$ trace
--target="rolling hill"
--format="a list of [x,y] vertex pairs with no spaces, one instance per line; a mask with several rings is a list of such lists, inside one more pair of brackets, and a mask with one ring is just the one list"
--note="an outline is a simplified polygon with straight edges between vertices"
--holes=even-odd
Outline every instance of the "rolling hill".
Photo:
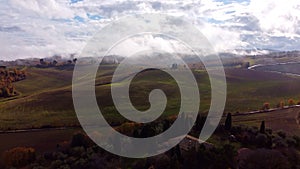
[[[0,100],[0,130],[32,128],[66,126],[79,126],[72,102],[72,71],[68,70],[60,70],[53,68],[35,68],[31,67],[27,69],[28,77],[26,80],[15,83],[16,88],[21,94],[20,96],[4,100]],[[282,100],[286,100],[292,98],[296,100],[300,99],[300,78],[282,75],[274,73],[236,68],[227,68],[226,73],[228,88],[228,94],[225,112],[247,111],[260,109],[264,102],[269,102],[273,107]],[[149,108],[148,95],[152,89],[159,88],[163,90],[168,97],[168,105],[163,116],[173,115],[178,113],[178,104],[180,101],[179,97],[180,93],[174,80],[167,74],[158,70],[148,70],[140,73],[135,77],[130,88],[130,94],[133,105],[140,110],[145,110]],[[115,111],[110,94],[110,82],[115,66],[108,65],[102,67],[97,75],[96,84],[96,92],[98,103],[105,117],[111,124],[117,125],[127,120]],[[201,99],[200,113],[204,114],[208,111],[210,104],[210,88],[209,79],[205,71],[193,71],[198,83]],[[120,86],[123,82],[118,82]]]

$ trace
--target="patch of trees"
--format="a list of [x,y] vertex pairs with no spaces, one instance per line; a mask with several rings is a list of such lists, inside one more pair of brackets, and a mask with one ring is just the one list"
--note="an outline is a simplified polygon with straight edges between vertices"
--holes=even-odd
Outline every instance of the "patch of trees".
[[[281,131],[273,132],[265,127],[265,123],[263,120],[259,128],[257,127],[235,126],[232,123],[232,116],[228,115],[227,127],[220,125],[215,133],[219,140],[212,147],[207,147],[203,144],[199,145],[199,148],[184,150],[178,145],[164,153],[153,157],[138,159],[130,159],[114,155],[104,150],[98,146],[83,133],[75,133],[73,139],[57,144],[55,151],[38,154],[31,148],[17,148],[9,150],[4,154],[5,160],[5,167],[30,168],[89,168],[94,169],[119,168],[146,169],[201,169],[214,168],[218,169],[237,168],[245,169],[260,168],[300,168],[300,160],[298,152],[300,147],[300,136],[289,136],[285,133]],[[126,123],[116,129],[120,132],[134,135],[134,137],[146,137],[153,136],[157,131],[166,130],[171,126],[173,119],[166,119],[152,125],[148,124],[144,125],[133,123]],[[205,120],[205,116],[198,116],[194,129],[201,129]],[[236,140],[231,140],[226,136],[233,135]],[[135,128],[132,134],[131,128]],[[146,148],[144,147],[134,147],[137,148]],[[183,119],[183,116],[178,117]]]
[[[186,125],[182,125],[177,128],[176,129],[178,136],[185,134],[183,129],[185,129],[195,127],[199,127],[199,128],[203,127],[206,117],[201,117],[199,116],[196,121],[196,123],[193,127],[191,115],[188,114],[190,113],[181,113],[178,117],[176,116],[171,116],[167,118],[162,119],[158,119],[150,123],[143,124],[131,122],[125,122],[122,124],[114,128],[117,130],[117,131],[128,136],[130,136],[138,138],[145,138],[154,136],[160,134],[170,128],[176,119],[179,118]],[[195,125],[198,124],[200,125]]]
[[[280,101],[277,105],[276,103],[276,108],[281,108],[281,109],[293,107],[296,105],[300,105],[300,100],[298,101],[293,100],[295,99],[288,99],[287,102],[283,101]],[[262,107],[262,110],[266,111],[272,108],[271,107],[271,106],[269,102],[265,102]]]
[[232,118],[229,114],[224,122],[224,126],[219,127],[217,132],[223,140],[228,140],[236,145],[236,144],[240,144],[240,149],[238,150],[238,154],[236,158],[238,168],[246,169],[255,168],[296,168],[300,167],[300,157],[297,151],[300,151],[300,137],[296,135],[292,136],[287,134],[283,131],[274,132],[270,129],[266,128],[266,124],[265,121],[262,121],[259,128],[257,127],[251,127],[242,125],[236,126],[232,125]]
[[20,168],[29,164],[36,160],[36,153],[35,149],[31,148],[23,147],[17,147],[15,148],[14,148],[5,152],[4,153],[4,158],[5,166],[12,167],[16,167]]
[[[250,62],[245,61],[238,59],[232,60],[234,59],[224,59],[223,58],[222,63],[224,67],[234,68],[238,68],[247,69],[251,66]],[[203,70],[205,70],[206,69],[204,64],[201,62],[197,63],[190,63],[189,66],[190,69]],[[220,66],[219,65],[212,62],[208,64],[212,67],[216,66]],[[171,67],[173,70],[175,66],[178,66],[174,64],[173,63]]]
[[13,82],[21,81],[22,80],[26,79],[26,72],[22,70],[19,70],[15,68],[11,69],[8,69],[3,67],[3,68],[0,69],[0,97],[9,97],[17,95],[17,93],[13,84]]
[[269,110],[270,108],[270,103],[267,102],[263,104],[262,110]]
[[75,59],[72,59],[64,61],[60,61],[60,62],[54,59],[55,60],[49,61],[47,60],[46,62],[46,59],[40,59],[40,63],[36,65],[36,67],[41,68],[48,68],[55,67],[59,68],[70,67],[70,66],[72,67],[76,64],[78,59],[77,58],[73,58]]
[[250,67],[250,62],[246,62],[238,60],[236,61],[229,60],[231,61],[227,61],[223,62],[223,66],[226,67],[238,67],[248,69],[246,68]]
[[70,168],[78,169],[82,168],[99,169],[127,168],[138,169],[165,169],[184,168],[188,169],[208,168],[212,166],[216,168],[218,166],[227,166],[225,167],[233,166],[236,153],[234,147],[230,145],[226,145],[210,149],[202,147],[198,150],[191,150],[187,152],[183,152],[179,145],[176,146],[167,152],[153,157],[138,159],[130,159],[114,155],[102,149],[96,145],[84,134],[80,133],[76,133],[71,140],[57,144],[56,149],[51,152],[47,152],[39,154],[32,148],[16,148],[6,151],[5,156],[7,160],[2,168],[9,168],[13,167],[20,168]]

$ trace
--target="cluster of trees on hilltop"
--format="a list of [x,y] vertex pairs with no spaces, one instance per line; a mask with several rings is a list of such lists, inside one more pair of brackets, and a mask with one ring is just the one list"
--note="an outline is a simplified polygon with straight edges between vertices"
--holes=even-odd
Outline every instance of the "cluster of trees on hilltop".
[[17,68],[11,69],[7,69],[6,67],[2,66],[0,69],[0,97],[9,97],[13,96],[17,94],[14,86],[13,83],[14,82],[18,81],[23,80],[26,78],[26,72],[21,70],[15,69]]
[[40,64],[37,65],[37,67],[42,68],[56,67],[59,66],[68,66],[76,64],[77,60],[77,58],[73,58],[75,59],[65,61],[60,63],[58,62],[60,61],[55,60],[55,59],[51,61],[47,61],[44,59],[40,59]]

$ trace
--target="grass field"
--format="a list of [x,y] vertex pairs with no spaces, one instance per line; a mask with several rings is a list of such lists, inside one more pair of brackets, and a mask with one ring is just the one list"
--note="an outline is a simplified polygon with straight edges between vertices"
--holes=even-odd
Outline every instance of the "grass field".
[[260,127],[261,121],[264,120],[266,124],[266,127],[271,129],[274,131],[279,131],[281,130],[291,135],[300,135],[300,129],[299,122],[300,108],[289,108],[291,109],[278,110],[270,112],[260,113],[249,115],[234,116],[232,117],[233,123],[233,125],[240,125],[253,126]]
[[66,141],[70,141],[74,133],[75,133],[82,130],[79,129],[67,129],[63,130],[57,130],[39,131],[31,132],[9,133],[1,133],[0,136],[1,140],[0,145],[0,154],[1,154],[6,150],[16,147],[35,147],[35,149],[39,152],[44,152],[51,151],[55,149],[57,144]]
[[[21,94],[15,98],[5,99],[0,100],[0,130],[32,128],[65,126],[77,126],[78,122],[73,107],[71,85],[72,75],[72,71],[68,70],[59,70],[52,68],[47,69],[31,68],[27,68],[28,78],[15,84],[16,88]],[[225,112],[234,112],[238,111],[242,112],[260,109],[264,102],[269,102],[274,107],[278,102],[292,98],[296,100],[300,99],[300,78],[287,76],[274,73],[257,71],[244,69],[233,68],[231,69],[226,69],[226,74],[228,86],[228,95],[225,110]],[[149,70],[136,75],[130,88],[130,94],[133,105],[140,110],[146,110],[150,106],[148,100],[149,92],[153,89],[159,88],[163,90],[168,97],[168,105],[163,115],[167,116],[178,112],[178,103],[180,103],[178,87],[173,79],[169,75],[158,70]],[[96,84],[96,93],[99,106],[107,120],[115,124],[119,124],[126,120],[116,112],[110,94],[110,82],[115,66],[103,66],[97,75]],[[198,83],[201,99],[200,113],[206,113],[210,105],[210,86],[209,79],[205,71],[195,71],[194,73]],[[122,81],[117,83],[122,86]]]
[[286,73],[296,74],[300,74],[300,63],[292,63],[288,64],[282,64],[270,65],[258,67],[254,68],[257,70],[266,71],[272,71]]

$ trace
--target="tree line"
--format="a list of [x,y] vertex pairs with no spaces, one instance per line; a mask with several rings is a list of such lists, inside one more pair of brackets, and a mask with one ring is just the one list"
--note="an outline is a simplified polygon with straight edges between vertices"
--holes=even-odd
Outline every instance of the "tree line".
[[20,70],[16,68],[13,68],[9,69],[3,66],[0,69],[0,97],[9,97],[17,95],[16,89],[15,88],[13,84],[13,82],[15,82],[20,81],[26,79],[26,73],[24,70]]
[[75,59],[64,61],[65,62],[60,62],[56,60],[55,59],[51,61],[47,61],[44,59],[40,59],[39,61],[40,63],[36,65],[37,67],[42,68],[56,67],[61,66],[69,66],[73,65],[72,66],[76,64],[77,60],[77,58],[73,58]]

